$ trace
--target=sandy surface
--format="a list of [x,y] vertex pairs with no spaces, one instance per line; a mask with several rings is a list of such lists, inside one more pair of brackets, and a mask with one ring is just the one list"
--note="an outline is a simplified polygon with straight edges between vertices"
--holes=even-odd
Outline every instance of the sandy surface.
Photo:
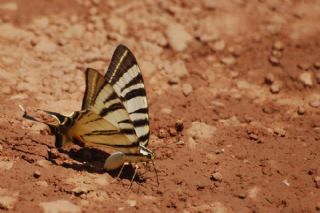
[[[320,1],[288,1],[216,1],[212,0],[164,1],[157,0],[129,1],[98,0],[10,1],[0,0],[0,211],[13,212],[189,212],[320,212],[320,37]],[[150,147],[155,153],[160,182],[158,187],[151,167],[139,169],[139,178],[134,182],[131,190],[127,190],[133,170],[128,167],[120,181],[112,182],[118,171],[105,173],[101,166],[107,154],[98,151],[68,147],[66,153],[59,153],[53,148],[54,140],[45,126],[22,119],[17,104],[22,104],[32,111],[39,108],[67,114],[80,108],[84,87],[84,68],[91,67],[104,71],[116,46],[121,43],[127,45],[135,53],[145,79],[150,109],[151,125]]]

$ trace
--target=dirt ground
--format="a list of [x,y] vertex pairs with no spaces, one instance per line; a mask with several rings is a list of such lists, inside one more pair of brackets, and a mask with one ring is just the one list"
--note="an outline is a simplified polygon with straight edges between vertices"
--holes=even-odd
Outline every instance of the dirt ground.
[[[32,0],[0,1],[0,212],[44,212],[48,213],[69,212],[214,212],[218,213],[241,212],[320,212],[320,0],[251,1],[181,0],[168,1],[158,0],[131,1],[127,0],[54,0],[50,1]],[[19,103],[37,115],[36,109],[44,109],[67,114],[80,109],[84,88],[84,71],[87,66],[104,72],[118,43],[127,45],[136,56],[146,83],[150,111],[151,133],[149,147],[156,155],[155,163],[159,174],[160,185],[158,186],[151,166],[140,165],[139,174],[131,189],[127,191],[134,168],[127,167],[120,181],[113,181],[118,171],[108,173],[103,171],[102,165],[107,154],[93,149],[81,149],[75,146],[67,147],[65,153],[59,153],[54,147],[54,139],[45,126],[22,119]]]

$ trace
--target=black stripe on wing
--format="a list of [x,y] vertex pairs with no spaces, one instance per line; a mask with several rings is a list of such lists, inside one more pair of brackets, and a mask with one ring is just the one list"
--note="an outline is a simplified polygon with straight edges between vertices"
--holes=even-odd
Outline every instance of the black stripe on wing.
[[99,115],[102,117],[103,117],[110,113],[120,109],[124,109],[123,105],[120,103],[115,103],[106,108],[104,108],[100,111]]
[[128,113],[130,114],[141,113],[148,114],[148,108],[140,108],[134,111]]
[[146,95],[145,89],[143,88],[136,88],[138,89],[134,89],[125,94],[123,98],[122,97],[123,101],[127,101],[133,98],[138,97],[145,97]]
[[125,73],[132,67],[137,64],[137,63],[136,59],[132,53],[127,47],[123,45],[119,45],[116,49],[113,55],[108,69],[104,77],[106,78],[108,82],[112,84],[112,85],[116,83],[123,75]]

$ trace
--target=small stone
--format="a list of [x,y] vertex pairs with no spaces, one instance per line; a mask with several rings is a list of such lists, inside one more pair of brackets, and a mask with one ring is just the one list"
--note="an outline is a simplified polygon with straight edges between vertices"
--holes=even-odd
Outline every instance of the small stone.
[[223,57],[221,58],[221,62],[226,65],[231,65],[235,64],[236,61],[234,57],[232,56],[226,56],[228,57]]
[[320,188],[320,176],[316,176],[314,179],[314,182],[316,186],[316,188]]
[[135,200],[127,200],[126,203],[131,207],[133,207],[137,205],[137,201]]
[[190,73],[189,72],[184,62],[184,61],[181,60],[177,60],[172,66],[172,70],[174,73],[176,77],[181,78],[186,76]]
[[17,198],[9,196],[3,195],[4,196],[0,195],[0,209],[9,210],[14,208],[14,205],[17,200]]
[[258,135],[257,135],[253,133],[249,133],[248,138],[251,140],[258,140],[259,139]]
[[3,147],[0,143],[0,152],[4,151],[3,150]]
[[5,3],[0,5],[0,9],[10,11],[16,11],[18,8],[17,4],[14,2],[7,2],[9,3]]
[[196,147],[196,142],[192,137],[188,137],[188,142],[187,140],[188,144],[187,144],[189,149],[195,149]]
[[274,45],[273,43],[273,48],[276,50],[283,51],[285,46],[283,42],[278,40],[279,41],[275,41]]
[[186,96],[190,95],[193,90],[192,86],[190,84],[186,83],[182,85],[182,90],[184,95]]
[[239,87],[237,88],[243,90],[250,89],[251,86],[250,83],[244,80],[239,80],[236,82],[236,86]]
[[52,148],[48,150],[48,154],[50,158],[54,159],[59,157],[59,152],[56,148]]
[[318,73],[315,73],[315,78],[318,84],[320,84],[320,72],[316,72]]
[[177,136],[177,132],[176,129],[172,128],[169,128],[169,132],[170,136],[175,137],[173,136]]
[[75,196],[79,196],[83,194],[86,194],[90,192],[90,189],[88,187],[84,186],[81,186],[74,188],[71,190],[74,194]]
[[219,172],[214,172],[211,176],[210,178],[211,180],[221,182],[222,180],[222,174]]
[[316,205],[316,210],[319,211],[320,211],[320,203],[319,201]]
[[212,47],[214,51],[219,52],[224,50],[226,45],[225,41],[223,40],[220,40],[216,41],[213,45],[213,47]]
[[320,99],[314,99],[316,100],[311,100],[309,103],[310,106],[316,108],[320,107]]
[[175,126],[177,131],[180,132],[184,129],[184,125],[182,120],[177,120]]
[[158,133],[158,137],[160,138],[164,138],[168,136],[168,134],[166,130],[162,128],[161,128]]
[[34,171],[33,175],[35,178],[39,178],[41,175],[40,171],[36,170],[37,171]]
[[123,34],[127,34],[128,29],[127,22],[124,20],[120,18],[116,17],[111,17],[109,18],[108,19],[108,24],[110,25],[111,29],[123,35]]
[[281,63],[280,62],[278,58],[273,56],[270,56],[269,59],[269,61],[272,65],[277,66]]
[[276,94],[278,94],[280,92],[280,88],[279,84],[275,83],[276,84],[272,84],[270,87],[270,89],[271,93]]
[[169,24],[165,32],[168,39],[168,41],[170,45],[174,51],[179,52],[184,50],[187,48],[189,41],[190,43],[193,39],[193,37],[187,31],[183,25],[176,23],[172,24]]
[[85,32],[85,26],[80,24],[77,24],[73,25],[67,28],[64,33],[65,38],[69,39],[72,38],[77,39],[82,38]]
[[207,9],[215,9],[217,7],[218,3],[217,1],[209,0],[203,0],[201,1],[203,6]]
[[245,191],[241,190],[237,191],[234,195],[239,198],[241,199],[245,199],[246,197],[247,196]]
[[5,160],[2,161],[1,159],[0,164],[0,170],[7,171],[5,170],[9,170],[13,167],[14,163],[13,161],[3,161]]
[[45,181],[38,181],[34,183],[37,184],[35,185],[42,187],[48,187],[48,183]]
[[286,133],[286,131],[284,129],[280,128],[275,128],[274,131],[275,134],[282,137],[285,137]]
[[281,182],[283,183],[287,186],[288,186],[289,188],[290,184],[287,179],[285,179]]
[[36,28],[41,29],[46,29],[49,25],[49,21],[48,17],[41,17],[34,19],[32,23],[34,24]]
[[305,63],[301,63],[297,65],[298,68],[302,70],[309,70],[311,66],[310,64]]
[[273,74],[272,73],[268,73],[265,77],[265,83],[268,84],[272,84],[275,80],[275,78]]
[[202,122],[194,121],[196,122],[192,122],[191,126],[188,130],[189,137],[190,136],[194,138],[205,139],[209,139],[212,137],[216,130],[216,127],[212,126]]
[[41,166],[39,167],[47,168],[51,165],[50,161],[44,160],[38,160],[36,163],[36,165]]
[[305,108],[303,106],[299,106],[297,110],[297,113],[300,115],[304,115],[305,113]]
[[258,193],[260,190],[260,188],[259,188],[255,186],[253,187],[248,190],[248,197],[252,199],[253,199],[257,198]]
[[312,86],[313,84],[312,77],[313,77],[311,72],[304,72],[300,74],[299,77],[300,81],[306,86]]
[[279,59],[280,57],[281,59],[282,53],[283,52],[276,50],[272,50],[271,55]]
[[320,61],[318,61],[314,63],[314,67],[317,69],[320,69]]
[[35,50],[39,52],[49,54],[54,53],[57,49],[57,45],[48,38],[42,37],[44,38],[40,38],[39,41],[35,47]]
[[62,213],[66,212],[71,213],[80,213],[81,211],[80,207],[77,206],[69,201],[65,200],[58,200],[54,201],[46,202],[42,202],[38,205],[43,208],[44,213]]

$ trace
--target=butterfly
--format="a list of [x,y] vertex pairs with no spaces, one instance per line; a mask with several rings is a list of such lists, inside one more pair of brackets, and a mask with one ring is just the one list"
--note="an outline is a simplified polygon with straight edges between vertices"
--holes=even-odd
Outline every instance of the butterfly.
[[73,112],[71,115],[67,116],[54,112],[44,111],[55,119],[58,124],[42,122],[27,114],[26,110],[21,106],[24,118],[43,123],[49,126],[51,133],[55,135],[55,145],[58,149],[69,143],[74,143],[86,147],[102,148],[110,153],[104,164],[104,169],[108,171],[116,169],[121,167],[117,180],[119,178],[125,165],[130,164],[136,165],[135,171],[131,181],[130,188],[137,171],[137,163],[142,162],[152,162],[158,185],[159,184],[157,172],[154,163],[154,155],[152,151],[147,148],[150,132],[149,123],[148,106],[145,88],[143,78],[136,60],[132,52],[125,45],[119,45],[116,49],[113,55],[109,67],[103,77],[97,70],[91,68],[85,69],[86,85],[81,110]]

